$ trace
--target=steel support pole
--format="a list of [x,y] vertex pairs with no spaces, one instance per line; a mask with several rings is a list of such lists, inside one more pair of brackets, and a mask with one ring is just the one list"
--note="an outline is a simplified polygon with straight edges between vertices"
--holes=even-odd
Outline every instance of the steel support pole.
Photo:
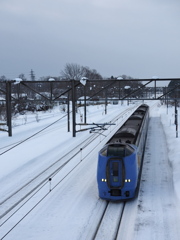
[[87,104],[86,97],[86,84],[84,87],[84,122],[86,125],[86,119],[87,121],[86,116],[86,108]]
[[9,136],[12,136],[12,125],[11,110],[11,83],[12,82],[8,81],[6,83],[6,112],[7,120],[8,132]]
[[53,96],[52,98],[53,94],[53,84],[54,83],[50,82],[50,104],[52,104],[52,100]]
[[119,99],[121,99],[120,86],[121,88],[120,82],[119,80]]
[[107,87],[105,90],[105,114],[107,114]]
[[168,113],[168,99],[167,90],[165,86],[165,94],[166,92],[165,97],[165,102],[167,106],[167,115]]
[[178,117],[177,104],[177,100],[175,100],[175,118],[176,132],[176,138],[178,138]]
[[75,80],[73,80],[75,79],[71,80],[72,88],[72,125],[73,137],[76,137],[76,101],[75,86]]
[[68,132],[70,132],[70,106],[69,95],[69,91],[68,93],[68,97],[67,102],[68,100],[67,105],[67,111],[68,113],[67,118]]
[[176,138],[178,138],[178,110],[177,112],[177,118],[176,131]]

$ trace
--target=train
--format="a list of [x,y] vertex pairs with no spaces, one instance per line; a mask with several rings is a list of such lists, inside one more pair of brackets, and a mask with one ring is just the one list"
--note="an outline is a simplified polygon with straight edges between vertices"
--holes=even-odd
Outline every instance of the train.
[[134,198],[138,193],[141,175],[143,160],[145,146],[147,135],[149,119],[149,106],[145,104],[140,104],[137,108],[127,120],[110,139],[103,148],[99,151],[98,155],[97,172],[97,181],[99,196],[102,199],[110,201],[125,201]]

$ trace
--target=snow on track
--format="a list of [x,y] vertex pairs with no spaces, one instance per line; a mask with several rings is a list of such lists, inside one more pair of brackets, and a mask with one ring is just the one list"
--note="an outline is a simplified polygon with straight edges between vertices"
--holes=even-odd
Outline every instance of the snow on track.
[[[63,239],[84,239],[84,235],[86,235],[87,239],[91,239],[104,209],[105,202],[98,198],[96,179],[97,151],[107,142],[106,138],[103,142],[103,136],[99,136],[101,144],[98,149],[96,143],[93,147],[92,153],[87,157],[86,161],[82,161],[79,167],[74,171],[61,183],[56,188],[56,190],[51,192],[43,202],[43,205],[40,205],[29,215],[10,233],[4,239],[16,239],[21,239],[22,235],[26,239],[41,239],[39,238],[47,239],[51,238],[52,231],[59,240],[59,235],[63,236]],[[70,143],[76,143],[82,140],[82,136],[87,137],[87,133],[83,132],[75,138],[70,137],[69,143],[62,141],[63,144],[53,147],[53,145],[49,147],[50,153],[47,152],[42,155],[38,155],[37,159],[41,160],[42,164],[45,164],[45,160],[52,159],[64,150],[63,145],[67,149],[71,146]],[[28,159],[32,160],[30,156],[26,157],[27,165],[22,165],[21,170],[22,180],[26,174],[26,169],[33,171],[34,166],[38,167],[38,162],[28,160]],[[12,178],[11,174],[13,173],[14,179],[18,172],[15,168],[15,171],[7,175],[6,178],[4,174],[4,183],[8,180],[10,185]],[[27,150],[29,145],[37,141],[35,148],[40,140],[41,139],[35,138],[34,141],[29,141],[22,146]],[[104,116],[107,123],[113,116],[117,115],[117,110],[114,110],[114,115]],[[113,134],[112,130],[115,126],[116,131],[119,126],[115,125],[110,127],[106,134]],[[44,134],[42,142],[47,144],[45,146],[47,147],[48,140]],[[38,221],[38,230],[33,232],[28,230],[30,228],[35,229],[37,226]],[[125,121],[125,117],[118,122]],[[37,154],[37,150],[35,152],[31,154]],[[40,211],[40,215],[35,213]],[[5,155],[4,159],[8,159]],[[51,141],[49,145],[52,145]],[[44,150],[48,152],[48,149]],[[20,216],[17,217],[19,220]]]
[[[148,134],[145,158],[142,173],[142,177],[139,194],[138,198],[132,200],[126,203],[123,216],[117,238],[119,240],[180,240],[180,220],[179,207],[174,189],[174,185],[172,173],[172,166],[168,158],[169,154],[166,140],[160,118],[161,112],[160,107],[155,106],[152,112]],[[55,191],[52,191],[40,205],[36,208],[9,234],[5,238],[5,240],[15,240],[24,239],[29,240],[40,239],[67,240],[71,239],[76,240],[91,240],[106,206],[106,202],[98,198],[96,178],[97,156],[97,151],[95,151],[84,161],[61,183],[57,186]],[[106,222],[102,224],[101,232],[96,236],[101,238],[103,235],[103,240],[109,240],[109,236],[111,236],[117,221],[113,217],[113,211],[115,211],[117,206],[119,212],[121,204],[112,204],[112,210],[108,214],[108,228],[106,228]],[[84,136],[85,132],[77,135],[76,139],[70,141],[80,141],[80,135]],[[56,157],[52,150],[47,158]],[[57,144],[54,149],[58,155],[60,151]],[[32,170],[32,166],[27,162],[29,166]],[[44,153],[43,157],[47,156]],[[6,176],[10,177],[10,174]]]

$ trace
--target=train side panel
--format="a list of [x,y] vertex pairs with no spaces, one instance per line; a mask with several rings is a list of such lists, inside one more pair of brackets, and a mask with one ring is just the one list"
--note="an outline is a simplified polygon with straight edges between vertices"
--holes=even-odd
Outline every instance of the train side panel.
[[149,111],[147,111],[145,116],[141,127],[136,141],[135,143],[137,147],[138,163],[138,164],[139,170],[142,165],[143,156],[145,145],[147,135],[149,120]]

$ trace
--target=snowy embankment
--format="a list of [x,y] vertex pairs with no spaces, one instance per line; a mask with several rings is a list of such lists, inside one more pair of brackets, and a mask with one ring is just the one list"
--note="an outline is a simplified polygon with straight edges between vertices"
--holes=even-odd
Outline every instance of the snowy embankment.
[[178,137],[176,139],[176,127],[174,124],[174,107],[169,107],[168,112],[166,106],[158,103],[151,106],[150,113],[150,119],[144,159],[139,193],[137,199],[133,199],[133,201],[128,202],[126,206],[128,211],[125,215],[125,221],[123,221],[120,227],[120,232],[118,240],[157,240],[155,239],[164,240],[170,240],[168,239],[176,240],[180,239],[180,232],[179,228],[180,220],[179,203],[180,205],[179,190],[179,179],[178,174],[180,170],[179,163],[179,151],[178,146],[180,142]]
[[168,107],[164,105],[165,106],[161,106],[161,120],[166,137],[168,149],[168,156],[173,173],[173,177],[174,189],[177,196],[180,202],[180,130],[177,134],[177,137],[176,134],[176,125],[174,124],[175,120],[175,108],[171,106]]

